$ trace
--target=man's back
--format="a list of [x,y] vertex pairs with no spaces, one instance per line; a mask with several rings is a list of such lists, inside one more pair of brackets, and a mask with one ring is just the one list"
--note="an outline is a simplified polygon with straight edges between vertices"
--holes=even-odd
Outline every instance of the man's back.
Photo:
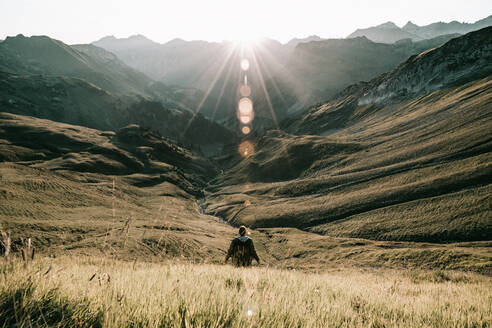
[[228,258],[232,257],[232,261],[235,266],[250,266],[253,258],[259,263],[259,258],[254,247],[253,239],[243,235],[239,236],[232,240],[226,257],[226,262]]

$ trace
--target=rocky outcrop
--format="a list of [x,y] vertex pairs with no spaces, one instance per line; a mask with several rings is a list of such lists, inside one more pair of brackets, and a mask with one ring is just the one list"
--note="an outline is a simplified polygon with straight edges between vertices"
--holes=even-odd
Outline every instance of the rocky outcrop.
[[370,89],[359,99],[358,104],[362,105],[378,103],[386,103],[402,99],[406,99],[429,93],[439,89],[462,84],[491,75],[492,71],[492,26],[449,41],[440,47],[414,55],[390,72],[370,82]]

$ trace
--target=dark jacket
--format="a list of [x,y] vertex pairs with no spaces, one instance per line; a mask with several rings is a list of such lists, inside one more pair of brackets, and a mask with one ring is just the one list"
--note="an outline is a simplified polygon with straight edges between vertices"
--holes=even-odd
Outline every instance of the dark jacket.
[[232,240],[226,257],[226,261],[230,258],[232,258],[232,261],[235,266],[250,266],[253,258],[259,263],[259,258],[255,250],[253,240],[246,236],[239,236]]

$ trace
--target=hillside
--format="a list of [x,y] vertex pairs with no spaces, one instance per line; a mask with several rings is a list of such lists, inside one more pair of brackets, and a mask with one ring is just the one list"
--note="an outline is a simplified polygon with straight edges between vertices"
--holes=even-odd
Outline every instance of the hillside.
[[406,39],[391,45],[374,42],[365,37],[361,37],[350,39],[333,39],[306,43],[298,45],[289,60],[288,65],[292,76],[296,76],[293,82],[298,88],[304,88],[307,93],[311,92],[310,104],[329,99],[348,86],[361,81],[367,81],[394,68],[400,63],[412,55],[440,46],[458,35],[447,35],[433,39],[416,42]]
[[[210,182],[220,170],[209,161],[179,146],[150,130],[134,126],[128,126],[117,131],[102,131],[29,117],[3,113],[0,117],[0,163],[0,230],[11,232],[14,252],[18,252],[22,244],[22,238],[31,238],[38,252],[48,256],[77,255],[100,256],[128,260],[171,260],[182,259],[187,261],[221,263],[230,240],[238,231],[221,219],[227,206],[206,215],[203,208],[210,209],[209,200],[217,201],[218,195],[209,195]],[[295,268],[307,271],[323,271],[330,267],[344,265],[419,268],[439,268],[468,270],[490,274],[491,260],[486,247],[487,243],[443,245],[385,241],[326,236],[293,228],[262,228],[250,230],[263,264],[281,268]],[[245,198],[258,206],[253,194],[245,188],[254,188],[256,184],[247,183],[234,186],[242,192],[236,196],[231,188],[229,194],[235,205],[241,207]],[[297,195],[297,202],[305,200],[305,196]],[[441,254],[437,260],[433,254]],[[405,262],[399,260],[403,255]]]
[[112,93],[147,95],[145,89],[151,80],[141,73],[132,69],[119,60],[115,55],[93,46],[69,46],[60,41],[44,36],[25,37],[21,34],[14,37],[9,37],[4,41],[0,43],[0,69],[6,72],[23,75],[46,75],[67,76],[82,79]]
[[403,39],[409,38],[414,41],[429,39],[448,34],[466,34],[492,25],[492,15],[473,23],[462,23],[454,21],[448,23],[442,22],[437,22],[423,26],[419,26],[409,21],[401,28],[392,22],[388,22],[372,27],[362,29],[358,29],[349,35],[347,38],[354,38],[364,36],[375,42],[386,43],[393,43]]
[[[202,194],[202,189],[206,182],[217,173],[215,168],[209,161],[162,137],[156,132],[131,125],[114,132],[97,130],[30,117],[1,113],[0,118],[1,139],[0,144],[0,211],[2,231],[10,231],[14,239],[14,251],[18,247],[21,237],[31,237],[39,251],[54,254],[76,253],[101,255],[108,254],[129,259],[134,257],[157,256],[197,256],[208,254],[213,258],[221,257],[226,241],[216,239],[222,232],[233,230],[222,224],[215,218],[199,214],[199,209],[194,199]],[[198,243],[201,250],[194,249]]]
[[[26,37],[19,35],[15,37],[10,37],[0,44],[0,110],[17,114],[34,116],[72,124],[76,124],[103,130],[114,130],[133,123],[151,127],[165,136],[181,142],[205,146],[216,151],[233,137],[233,133],[199,115],[194,115],[193,110],[201,99],[201,94],[194,89],[170,88],[160,82],[155,82],[143,74],[127,66],[113,54],[92,45],[83,45],[69,46],[59,41],[42,36]],[[199,128],[204,134],[197,135]]]
[[[255,140],[250,140],[250,149],[243,160],[232,162],[232,167],[210,187],[206,205],[206,213],[214,213],[235,224],[245,224],[256,228],[275,227],[291,227],[335,237],[356,237],[376,240],[442,242],[488,241],[492,232],[490,204],[491,172],[492,84],[490,27],[452,40],[442,46],[409,59],[394,70],[370,82],[350,87],[335,100],[312,108],[305,114],[284,124],[288,132],[272,131]],[[374,96],[386,91],[382,85],[401,97],[389,97],[382,101]],[[421,86],[403,94],[397,90],[404,86]]]

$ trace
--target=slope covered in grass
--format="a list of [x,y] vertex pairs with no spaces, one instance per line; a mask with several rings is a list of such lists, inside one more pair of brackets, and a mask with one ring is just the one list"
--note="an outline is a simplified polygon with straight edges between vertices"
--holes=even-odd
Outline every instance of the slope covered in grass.
[[52,254],[71,252],[114,254],[127,258],[154,256],[183,256],[200,258],[205,255],[210,261],[222,259],[227,240],[217,238],[227,231],[233,236],[232,228],[220,223],[218,219],[200,214],[195,198],[200,196],[205,182],[215,175],[215,168],[208,160],[162,137],[158,133],[136,126],[128,126],[115,132],[97,130],[40,119],[3,113],[0,117],[0,161],[0,222],[2,231],[11,231],[14,244],[14,251],[18,251],[21,244],[21,238],[32,238],[35,246],[38,250]]
[[[11,231],[14,254],[23,246],[22,239],[30,238],[39,253],[50,255],[75,254],[100,255],[125,259],[158,260],[174,258],[184,258],[199,262],[222,262],[229,242],[238,231],[218,218],[235,207],[225,207],[211,216],[204,214],[202,208],[211,198],[204,189],[218,171],[210,161],[160,136],[153,131],[130,125],[115,132],[96,130],[29,117],[2,113],[0,120],[1,141],[0,186],[0,231]],[[263,263],[281,268],[295,268],[311,271],[322,270],[334,266],[347,265],[364,266],[445,268],[490,273],[492,259],[486,244],[458,244],[447,247],[425,244],[385,242],[325,236],[293,229],[273,229],[252,230],[258,252]],[[232,196],[239,208],[247,198],[257,207],[256,200],[246,192]],[[339,146],[349,153],[360,149],[349,144]],[[305,139],[314,144],[321,138],[315,136]],[[284,137],[284,141],[292,142],[296,137]],[[302,196],[296,196],[299,202],[306,199]],[[358,237],[372,238],[371,234]],[[246,189],[252,185],[242,184]],[[334,236],[345,236],[342,232]]]
[[442,242],[476,240],[487,240],[492,232],[490,207],[491,131],[492,80],[486,79],[458,88],[440,91],[418,99],[384,107],[376,111],[367,113],[356,123],[329,136],[300,136],[277,133],[267,134],[254,144],[255,150],[253,155],[244,159],[218,180],[217,186],[208,198],[207,212],[217,214],[236,224],[247,224],[253,227],[267,227],[284,226],[297,227],[334,236],[359,237],[374,239]]
[[244,224],[254,227],[292,227],[336,237],[358,237],[380,240],[437,242],[441,243],[490,240],[492,229],[490,202],[492,157],[490,132],[492,128],[492,71],[490,65],[491,48],[490,27],[452,40],[440,47],[420,54],[407,60],[397,68],[369,82],[350,87],[335,100],[315,106],[303,115],[285,122],[284,127],[288,132],[271,131],[256,139],[250,139],[251,149],[238,160],[230,159],[231,168],[210,185],[206,206],[207,213],[215,214],[234,224]]

